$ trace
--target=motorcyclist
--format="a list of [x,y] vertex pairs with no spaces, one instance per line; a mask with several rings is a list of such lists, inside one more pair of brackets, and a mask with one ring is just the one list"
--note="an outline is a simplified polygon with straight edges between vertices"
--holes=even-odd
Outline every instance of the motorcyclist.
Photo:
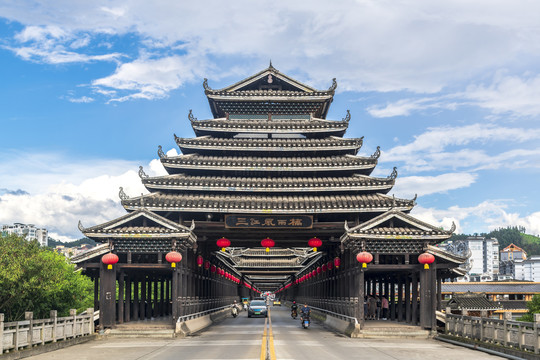
[[311,311],[307,304],[304,304],[300,311],[301,311],[301,318],[302,320],[311,318],[310,317],[310,311]]
[[231,306],[231,313],[235,318],[238,313],[238,305],[236,300],[234,300],[232,305]]
[[297,306],[296,301],[293,301],[293,302],[291,306],[291,316],[296,317],[297,312],[298,308],[298,304]]

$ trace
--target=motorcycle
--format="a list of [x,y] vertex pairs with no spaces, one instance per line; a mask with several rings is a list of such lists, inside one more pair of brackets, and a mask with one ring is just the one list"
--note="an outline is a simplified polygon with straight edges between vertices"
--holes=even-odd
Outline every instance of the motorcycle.
[[305,330],[306,329],[310,326],[310,320],[309,315],[303,315],[301,319],[302,321],[302,326]]
[[238,314],[238,309],[236,305],[233,305],[231,309],[231,313],[234,319],[235,318],[236,318]]
[[291,317],[294,319],[298,318],[297,317],[297,311],[296,309],[292,309],[291,312]]

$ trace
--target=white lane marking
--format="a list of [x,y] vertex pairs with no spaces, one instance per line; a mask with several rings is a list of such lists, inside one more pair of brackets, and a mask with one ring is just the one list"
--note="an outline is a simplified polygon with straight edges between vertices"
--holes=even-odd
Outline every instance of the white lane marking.
[[318,346],[328,346],[328,344],[324,344],[318,341],[312,341],[292,340],[288,340],[290,341],[284,340],[274,340],[275,347],[276,346],[284,346],[288,345],[301,346],[311,346],[309,347]]
[[145,347],[161,347],[165,346],[174,347],[199,346],[251,346],[260,345],[260,339],[254,340],[224,340],[210,341],[189,339],[188,341],[177,341],[165,343],[132,344],[130,343],[103,344],[92,347],[95,348],[122,348]]

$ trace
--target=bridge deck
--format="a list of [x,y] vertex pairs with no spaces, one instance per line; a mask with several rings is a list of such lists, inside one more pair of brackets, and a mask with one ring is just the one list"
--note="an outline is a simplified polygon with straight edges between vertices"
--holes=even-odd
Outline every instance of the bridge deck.
[[[206,359],[261,359],[265,318],[247,318],[247,313],[243,312],[236,318],[228,318],[222,322],[192,337],[170,340],[143,338],[131,339],[111,338],[86,343],[29,358],[40,360],[62,360],[111,358],[117,360],[146,359]],[[295,320],[290,317],[288,308],[271,307],[271,317],[274,351],[277,359],[313,360],[320,359],[374,359],[381,360],[410,359],[467,360],[484,359],[497,359],[498,357],[461,347],[429,339],[353,339],[331,332],[315,323],[308,329],[301,328],[299,319]],[[386,321],[367,323],[374,327],[386,325]]]

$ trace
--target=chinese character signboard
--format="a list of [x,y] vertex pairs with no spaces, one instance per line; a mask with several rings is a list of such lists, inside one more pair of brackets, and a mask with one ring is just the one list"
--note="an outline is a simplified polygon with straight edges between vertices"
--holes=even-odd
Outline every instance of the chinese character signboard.
[[293,228],[304,229],[311,229],[313,225],[313,217],[309,215],[234,215],[225,215],[225,224],[226,228],[260,228],[289,229]]

